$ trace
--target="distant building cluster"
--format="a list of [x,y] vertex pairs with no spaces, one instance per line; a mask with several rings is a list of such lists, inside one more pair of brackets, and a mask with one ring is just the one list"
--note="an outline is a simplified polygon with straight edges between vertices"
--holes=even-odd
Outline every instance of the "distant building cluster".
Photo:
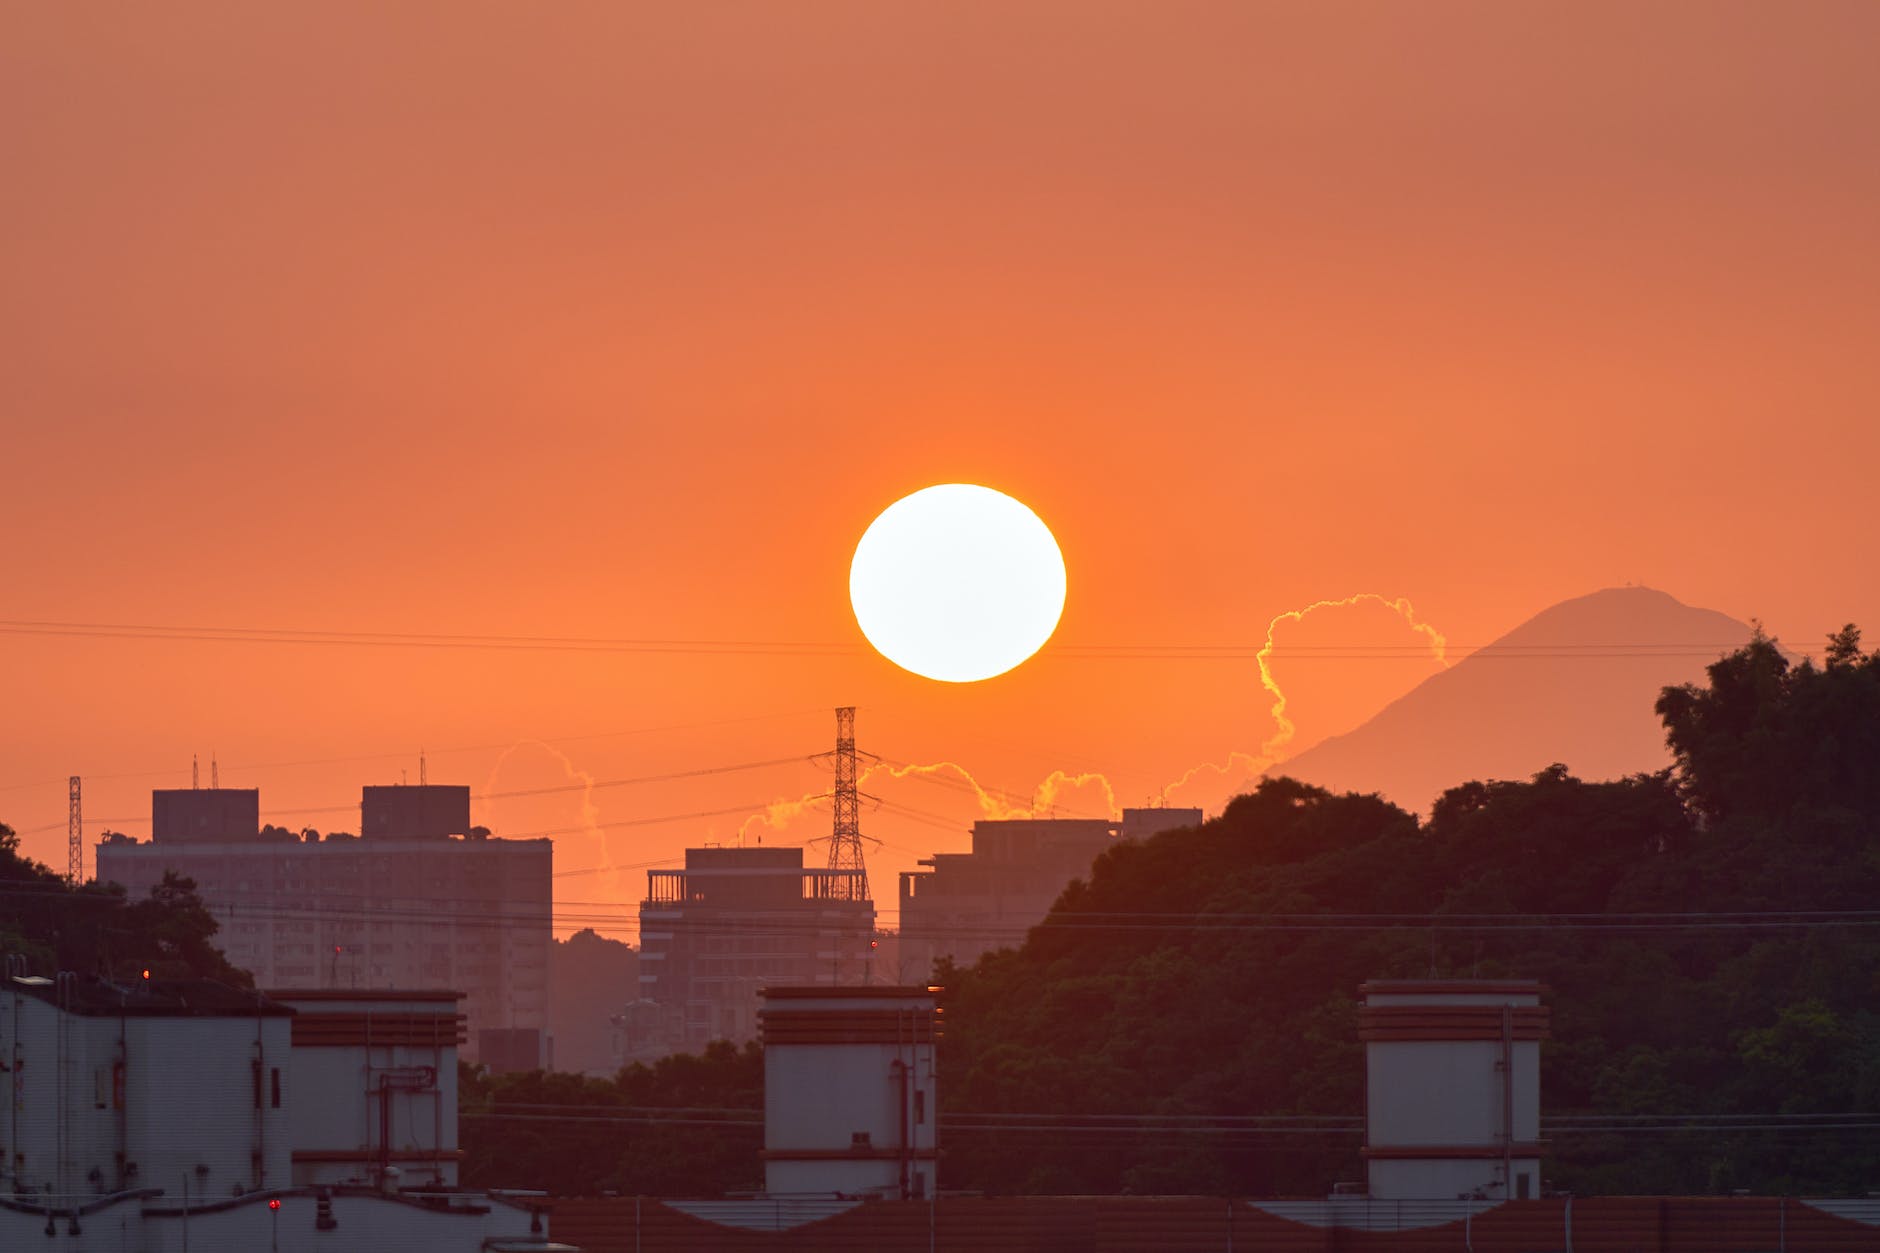
[[1114,844],[1201,822],[1199,809],[1127,809],[1120,820],[1050,818],[977,822],[970,853],[938,854],[901,878],[899,933],[880,931],[864,871],[805,867],[801,848],[709,847],[686,849],[684,869],[649,871],[647,895],[640,905],[639,999],[620,1014],[625,1060],[644,1059],[675,1051],[695,1051],[716,1038],[741,1043],[758,1037],[761,990],[778,986],[924,985],[940,958],[969,962],[988,951],[1021,943],[1072,879],[1087,873],[1092,860]]
[[458,785],[364,787],[358,834],[299,835],[260,826],[258,790],[210,788],[154,791],[150,842],[115,834],[96,846],[97,877],[142,896],[172,871],[189,878],[219,925],[218,943],[231,963],[253,973],[259,985],[287,989],[354,990],[425,987],[460,989],[469,1025],[468,1054],[497,1070],[527,1069],[552,1063],[548,1047],[548,968],[552,931],[552,841],[492,839],[469,823],[469,789]]
[[940,853],[919,863],[930,869],[902,873],[899,886],[899,964],[907,979],[926,979],[942,957],[967,965],[989,951],[1023,944],[1028,930],[1042,921],[1069,882],[1088,873],[1092,860],[1119,841],[1144,839],[1164,831],[1201,824],[1202,810],[1186,808],[1124,809],[1120,822],[1106,819],[1028,819],[976,821],[969,853]]

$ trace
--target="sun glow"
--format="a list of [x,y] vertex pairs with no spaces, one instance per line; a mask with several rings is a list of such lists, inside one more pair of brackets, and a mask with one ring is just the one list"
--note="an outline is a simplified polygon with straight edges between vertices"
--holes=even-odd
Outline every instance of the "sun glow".
[[917,491],[885,509],[867,529],[856,548],[850,572],[850,599],[863,634],[881,654],[903,668],[931,679],[959,683],[988,679],[1016,667],[1039,650],[1053,633],[1064,608],[1067,582],[1063,556],[1047,525],[1026,505],[996,490],[972,484],[943,484]]

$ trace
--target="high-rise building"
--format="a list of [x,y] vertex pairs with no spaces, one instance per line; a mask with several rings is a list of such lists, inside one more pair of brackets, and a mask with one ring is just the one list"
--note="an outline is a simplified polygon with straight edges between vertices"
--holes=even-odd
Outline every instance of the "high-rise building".
[[259,985],[279,989],[449,989],[463,992],[468,1026],[467,1055],[479,1058],[483,1033],[494,1032],[506,1067],[545,1064],[551,934],[552,841],[491,839],[469,825],[469,788],[433,785],[365,788],[359,835],[295,836],[274,828],[258,831],[258,794],[254,790],[196,789],[153,793],[152,839],[147,843],[116,834],[97,845],[97,876],[141,897],[171,870],[195,881],[198,893],[220,926],[216,941],[232,963],[251,972]]
[[888,981],[920,982],[930,977],[934,963],[945,957],[963,965],[994,949],[1021,945],[1029,929],[1041,922],[1069,882],[1088,873],[1092,860],[1118,841],[1145,838],[1160,832],[1199,824],[1204,816],[1198,808],[1125,809],[1121,820],[1044,818],[978,821],[973,825],[971,852],[936,855],[919,863],[930,870],[905,872],[900,876],[897,969],[883,973]]
[[657,1005],[658,1045],[665,1051],[692,1051],[713,1040],[749,1041],[757,1035],[758,990],[770,985],[853,985],[871,982],[875,920],[874,902],[862,895],[863,870],[804,868],[801,848],[709,847],[686,849],[684,870],[650,870],[647,897],[640,906],[640,994]]

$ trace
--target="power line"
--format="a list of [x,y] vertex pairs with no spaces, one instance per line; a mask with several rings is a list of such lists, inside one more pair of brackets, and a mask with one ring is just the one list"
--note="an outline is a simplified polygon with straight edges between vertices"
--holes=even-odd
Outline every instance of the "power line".
[[[1006,938],[1043,930],[1409,931],[1421,934],[1482,930],[1561,932],[1798,929],[1880,926],[1880,909],[1792,910],[1749,910],[1517,913],[1270,913],[1250,911],[1099,911],[1055,912],[1032,924],[946,926],[920,933],[935,938]],[[722,920],[689,920],[688,931],[752,932],[814,930],[823,925],[812,918],[797,918],[794,906]],[[236,898],[215,902],[255,912],[330,913],[320,903],[335,901],[424,901],[426,897],[334,892],[294,897],[311,903],[292,907]],[[80,900],[88,899],[56,884],[0,884],[0,898],[23,895]],[[421,915],[426,918],[453,917],[462,912],[514,898],[458,899]],[[557,877],[650,867],[679,861],[677,857],[556,873]],[[561,905],[594,904],[622,911],[637,910],[639,903],[562,901]],[[801,912],[812,915],[820,902],[805,897]],[[637,821],[649,823],[704,815],[674,815]],[[897,916],[898,909],[876,909],[877,916]],[[807,866],[802,874],[827,873]],[[388,911],[372,910],[373,916],[388,917]],[[726,812],[746,812],[748,804]]]
[[670,639],[341,631],[299,628],[224,627],[27,620],[0,620],[0,634],[230,643],[262,643],[345,646],[721,655],[841,655],[861,652],[860,645],[793,641]]
[[[473,794],[473,800],[486,801],[636,786],[769,768],[783,765],[806,764],[813,759],[809,756],[793,756],[756,761],[735,763],[641,776],[553,785],[537,788]],[[351,812],[361,809],[358,803],[330,806],[297,806],[262,811],[263,816],[283,816]],[[632,821],[597,825],[635,825]],[[754,808],[763,808],[761,802]],[[577,831],[589,828],[575,827]]]
[[[348,646],[647,653],[651,654],[841,656],[861,654],[867,650],[853,642],[787,640],[600,637],[443,633],[86,622],[0,619],[0,634],[66,636],[97,638]],[[1054,644],[1050,654],[1070,659],[1256,660],[1262,653],[1294,659],[1436,659],[1429,643],[1293,644],[1282,649],[1265,642],[1194,644]],[[1565,659],[1569,658],[1718,657],[1733,646],[1709,642],[1644,642],[1446,645],[1447,650],[1470,657]]]
[[[736,725],[823,713],[823,709],[803,709],[744,716],[606,731],[550,736],[519,736],[502,743],[427,749],[430,756],[502,751],[524,744],[536,743],[553,745]],[[323,758],[232,764],[231,770],[254,771],[389,760],[409,760],[409,750]],[[142,770],[107,774],[89,773],[85,776],[96,781],[175,776],[181,777],[181,767],[156,770]],[[0,785],[0,792],[52,786],[65,782],[62,778]]]
[[[1238,915],[1251,920],[1228,927],[1182,927],[1178,916],[1160,916],[1147,930],[1231,930],[1245,932],[1477,932],[1628,933],[1766,931],[1880,927],[1880,911],[1797,911],[1789,913],[1638,915],[1607,923],[1595,915],[1533,921],[1510,915],[1435,916],[1425,915],[1349,915],[1329,922],[1312,915]],[[524,922],[622,932],[636,930],[639,902],[577,911],[548,902],[521,904],[510,898],[451,901],[429,908],[416,907],[424,898],[375,896],[362,893],[331,893],[294,905],[205,895],[202,902],[228,925],[255,919],[309,923],[411,925],[446,924],[456,927],[501,928]],[[842,927],[818,916],[817,902],[806,901],[801,911],[774,911],[737,918],[687,920],[684,931],[701,937],[794,938]],[[1032,927],[958,927],[901,935],[908,938],[1019,943],[1035,931],[1128,932],[1146,928],[1133,921],[1101,921],[1079,926],[1049,919]],[[33,895],[45,900],[100,905],[99,897],[0,887],[0,896]],[[639,863],[614,869],[629,870],[656,863]],[[514,911],[506,914],[494,912],[505,905]],[[894,911],[874,911],[877,919]]]
[[[480,802],[653,784],[797,764],[810,764],[815,760],[812,755],[784,757],[616,779],[586,781],[535,788],[473,794],[473,800]],[[259,811],[262,817],[275,817],[352,812],[360,810],[359,802],[343,805],[285,807]],[[141,816],[88,819],[88,825],[149,823],[149,818]],[[638,825],[671,819],[653,819],[593,824],[598,827]],[[17,834],[35,834],[65,824],[20,830]],[[678,817],[722,816],[724,810]],[[741,809],[745,811],[764,809],[766,802],[759,802]],[[589,827],[573,827],[562,830],[581,831]]]
[[[1243,1137],[1274,1135],[1349,1137],[1365,1133],[1364,1119],[1351,1115],[1228,1115],[1203,1113],[1087,1114],[1064,1112],[946,1111],[939,1114],[938,1122],[945,1131],[1131,1137],[1204,1134]],[[1639,1132],[1654,1134],[1703,1134],[1721,1131],[1806,1135],[1825,1130],[1880,1131],[1880,1115],[1861,1110],[1813,1114],[1579,1114],[1541,1115],[1543,1136],[1576,1136]],[[762,1108],[625,1106],[597,1106],[589,1102],[507,1102],[498,1097],[489,1107],[464,1110],[465,1117],[529,1121],[609,1122],[627,1124],[705,1125],[741,1128],[762,1126]]]

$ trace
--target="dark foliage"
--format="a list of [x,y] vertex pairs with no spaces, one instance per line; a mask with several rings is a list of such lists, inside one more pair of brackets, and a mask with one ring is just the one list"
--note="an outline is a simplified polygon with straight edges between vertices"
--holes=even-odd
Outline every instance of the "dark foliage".
[[[948,989],[942,1116],[956,1127],[975,1114],[1038,1114],[1051,1125],[1037,1132],[945,1132],[947,1186],[996,1192],[1323,1194],[1332,1180],[1362,1177],[1355,1134],[1066,1131],[1071,1115],[1328,1115],[1355,1122],[1362,1114],[1363,1055],[1356,1037],[1356,986],[1370,977],[1532,976],[1550,985],[1555,1037],[1543,1050],[1545,1113],[1666,1116],[1842,1113],[1880,1110],[1880,936],[1842,921],[1766,926],[1745,913],[1870,910],[1880,891],[1880,662],[1860,653],[1853,628],[1834,636],[1824,665],[1792,664],[1763,636],[1711,667],[1709,686],[1667,690],[1659,704],[1677,769],[1614,782],[1586,783],[1555,765],[1522,782],[1470,782],[1445,793],[1426,824],[1374,796],[1336,795],[1287,779],[1270,779],[1206,825],[1112,848],[1020,947],[938,975]],[[761,1054],[724,1045],[598,1081],[553,1074],[464,1078],[466,1178],[575,1192],[713,1193],[758,1185],[758,1129],[661,1122],[566,1122],[570,1104],[602,1117],[702,1117],[761,1107]],[[1862,1192],[1880,1172],[1880,1147],[1869,1130],[1556,1136],[1549,1166],[1554,1186],[1580,1192]]]
[[762,1188],[762,1125],[749,1125],[762,1108],[763,1055],[755,1043],[739,1049],[721,1040],[699,1055],[678,1055],[625,1068],[612,1080],[541,1071],[495,1076],[467,1064],[460,1067],[460,1141],[466,1153],[462,1175],[468,1185],[540,1188],[559,1194],[623,1193],[677,1197]]
[[[1523,782],[1467,783],[1443,795],[1426,825],[1372,796],[1335,795],[1285,779],[1268,780],[1211,823],[1109,851],[1021,947],[939,975],[950,989],[941,1092],[946,1110],[967,1113],[1361,1116],[1362,1054],[1355,1037],[1355,988],[1368,977],[1534,975],[1551,985],[1555,1040],[1543,1051],[1546,1114],[1821,1114],[1880,1108],[1880,943],[1860,925],[1764,926],[1688,918],[1681,926],[1616,925],[1622,915],[1867,909],[1880,895],[1880,659],[1861,655],[1852,627],[1831,640],[1826,666],[1792,665],[1763,637],[1711,667],[1709,687],[1668,690],[1659,704],[1678,769],[1609,783],[1584,783],[1556,765]],[[1060,1125],[1045,1133],[950,1136],[949,1185],[998,1192],[1212,1191],[1321,1194],[1332,1180],[1362,1177],[1356,1135],[1067,1132]],[[1880,1167],[1871,1130],[1558,1137],[1550,1165],[1555,1185],[1583,1192],[1861,1191]]]
[[73,887],[48,867],[19,856],[17,835],[0,823],[0,951],[24,956],[30,969],[42,975],[64,970],[103,976],[121,982],[138,978],[145,969],[157,978],[209,978],[238,987],[252,987],[252,975],[229,964],[211,941],[219,926],[197,896],[193,880],[170,873],[143,900],[131,902],[118,886],[89,883]]

